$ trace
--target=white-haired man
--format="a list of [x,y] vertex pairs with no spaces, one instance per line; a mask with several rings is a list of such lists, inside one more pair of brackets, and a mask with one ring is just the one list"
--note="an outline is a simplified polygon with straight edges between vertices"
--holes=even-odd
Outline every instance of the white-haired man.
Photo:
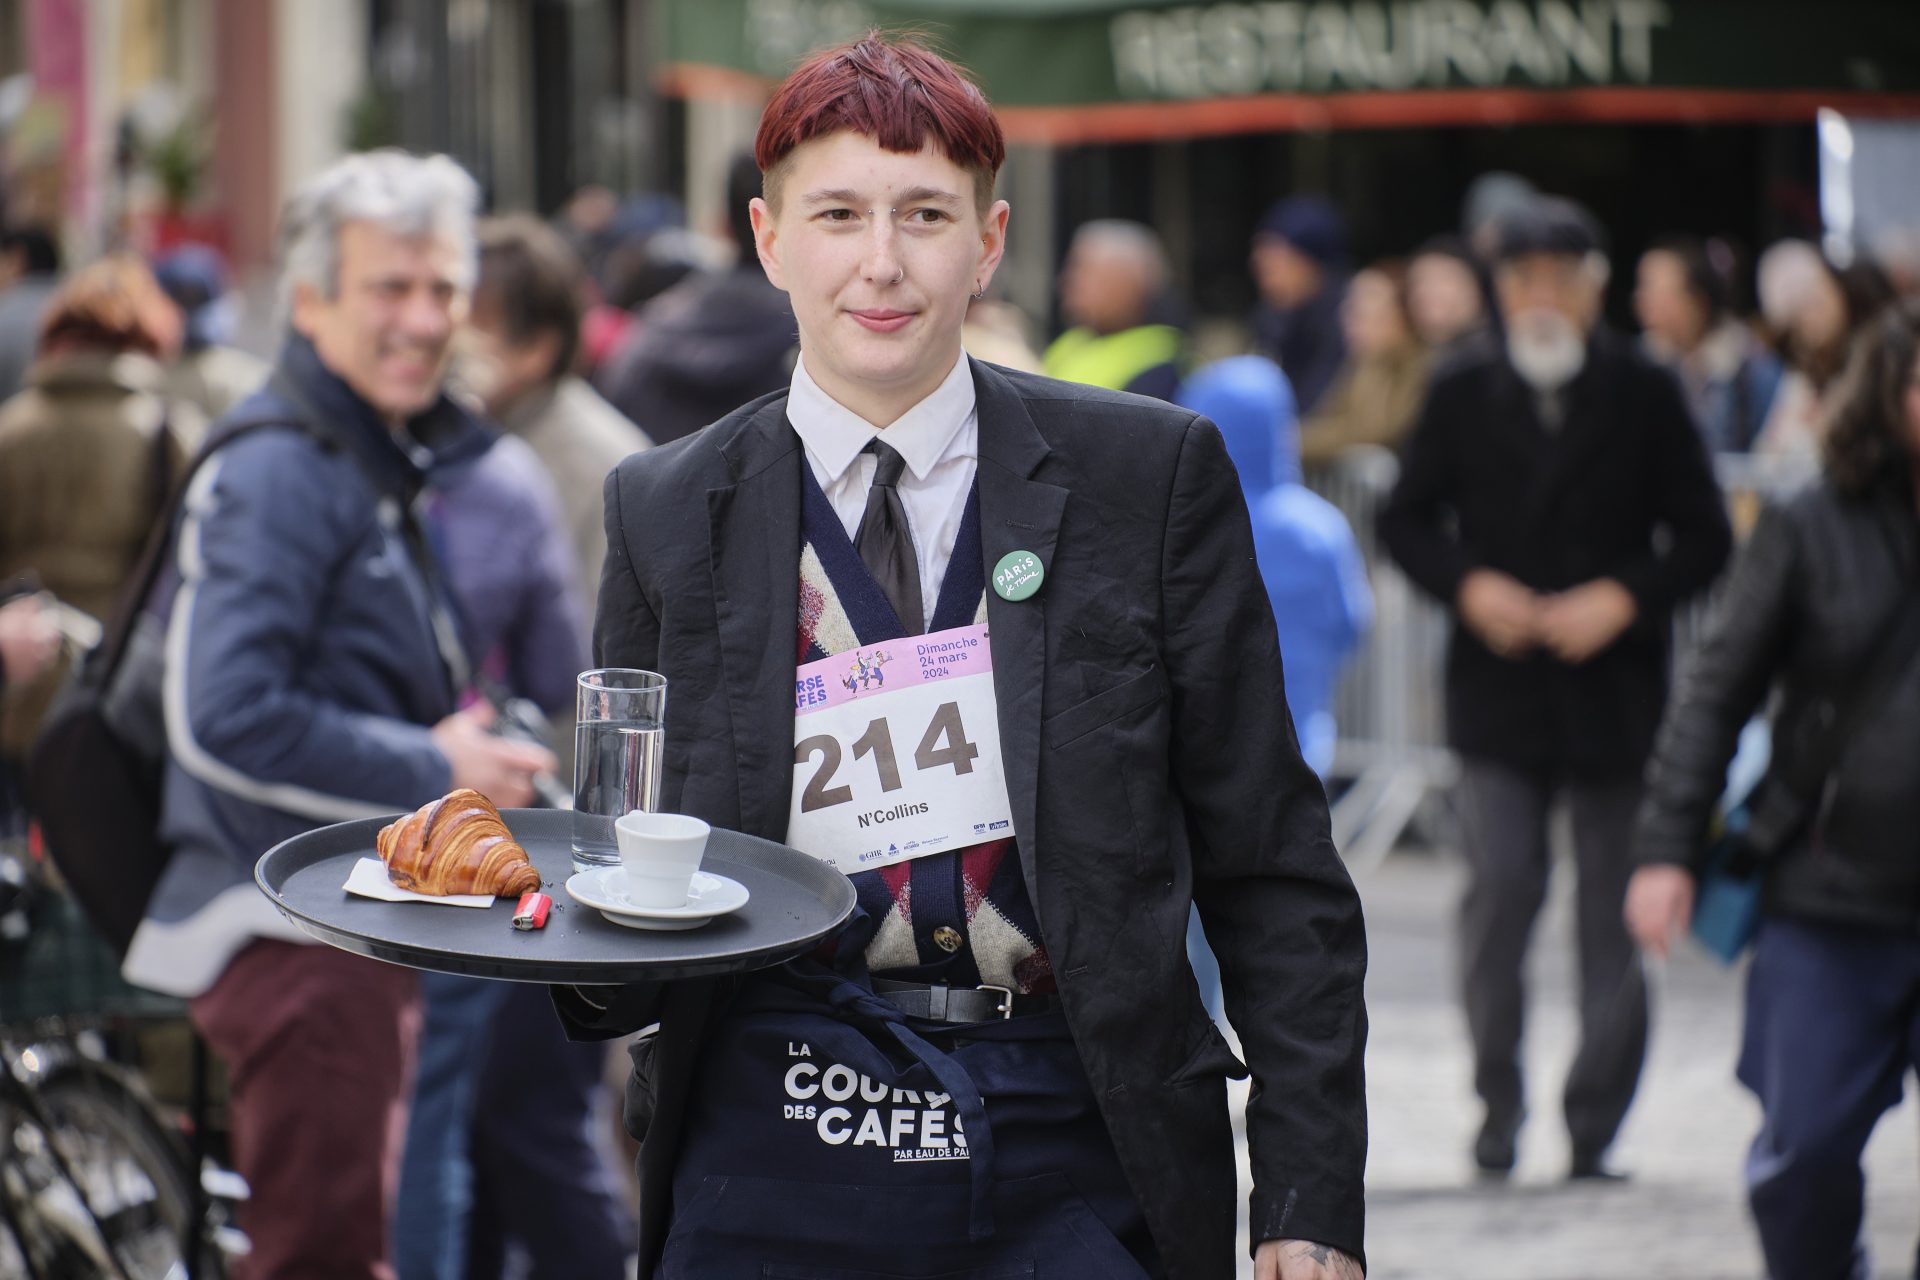
[[1726,559],[1731,539],[1713,474],[1675,379],[1607,330],[1600,318],[1607,269],[1598,228],[1583,209],[1559,198],[1535,197],[1500,220],[1495,283],[1505,342],[1466,354],[1436,378],[1404,455],[1401,477],[1378,522],[1385,543],[1408,576],[1456,613],[1445,679],[1449,742],[1462,759],[1461,803],[1469,878],[1460,913],[1462,982],[1484,1120],[1471,1154],[1482,1174],[1510,1174],[1525,1108],[1519,1051],[1524,1008],[1523,961],[1549,878],[1548,811],[1561,801],[1570,813],[1577,878],[1581,1040],[1562,1092],[1572,1178],[1611,1178],[1605,1158],[1636,1089],[1646,1044],[1647,1004],[1643,973],[1622,916],[1641,777],[1667,695],[1670,612],[1710,583]]
[[[419,1005],[412,972],[312,944],[281,922],[250,882],[253,862],[274,843],[320,824],[410,809],[453,787],[473,786],[503,805],[525,804],[548,753],[489,736],[482,715],[455,711],[464,668],[451,618],[402,516],[426,483],[437,450],[482,428],[442,393],[451,341],[465,314],[474,271],[474,181],[449,159],[386,151],[348,157],[311,180],[291,198],[281,228],[288,332],[268,385],[213,428],[218,454],[198,471],[174,542],[178,584],[163,603],[168,641],[164,693],[168,744],[162,832],[174,852],[125,961],[131,980],[190,998],[193,1020],[228,1068],[235,1162],[252,1189],[241,1223],[253,1240],[247,1280],[296,1275],[392,1277],[386,1249]],[[245,421],[281,423],[218,444],[222,433]]]

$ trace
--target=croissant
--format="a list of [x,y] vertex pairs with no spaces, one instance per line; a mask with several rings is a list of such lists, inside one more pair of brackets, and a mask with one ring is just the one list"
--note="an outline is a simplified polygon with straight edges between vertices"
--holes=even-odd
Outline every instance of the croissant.
[[514,840],[497,808],[483,794],[471,789],[458,789],[379,831],[375,844],[393,883],[400,888],[435,896],[484,893],[515,896],[539,888],[541,881],[524,848]]

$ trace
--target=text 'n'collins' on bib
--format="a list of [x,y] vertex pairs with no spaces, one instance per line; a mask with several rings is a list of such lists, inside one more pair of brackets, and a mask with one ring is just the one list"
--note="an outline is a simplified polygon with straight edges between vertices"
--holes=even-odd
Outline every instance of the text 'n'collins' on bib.
[[987,623],[855,648],[799,667],[796,674],[794,774],[786,843],[848,874],[1014,835],[999,734]]

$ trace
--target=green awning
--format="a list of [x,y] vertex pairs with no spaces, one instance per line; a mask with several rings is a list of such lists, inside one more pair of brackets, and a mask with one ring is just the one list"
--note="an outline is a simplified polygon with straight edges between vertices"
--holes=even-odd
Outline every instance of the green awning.
[[919,31],[976,73],[1015,135],[1054,137],[1149,137],[1279,127],[1489,122],[1547,119],[1799,119],[1825,104],[1864,112],[1920,114],[1920,3],[1895,0],[1428,0],[662,0],[668,86],[692,94],[763,89],[812,50],[873,28]]

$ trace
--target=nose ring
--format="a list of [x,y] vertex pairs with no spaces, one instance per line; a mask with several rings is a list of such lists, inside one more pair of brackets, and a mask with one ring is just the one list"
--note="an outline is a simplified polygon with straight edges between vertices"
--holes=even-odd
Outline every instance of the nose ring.
[[904,281],[904,269],[902,268],[890,283],[896,286]]

